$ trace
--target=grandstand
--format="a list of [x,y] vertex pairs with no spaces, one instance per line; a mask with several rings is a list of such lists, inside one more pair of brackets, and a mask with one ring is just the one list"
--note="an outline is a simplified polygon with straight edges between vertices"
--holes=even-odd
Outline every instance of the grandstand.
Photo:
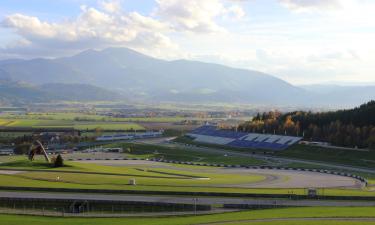
[[186,135],[194,139],[194,141],[204,143],[224,145],[242,148],[255,148],[264,149],[279,150],[283,150],[294,144],[298,143],[302,138],[298,137],[279,135],[264,134],[254,133],[238,132],[229,130],[222,130],[218,129],[214,126],[210,125],[205,125],[194,130]]

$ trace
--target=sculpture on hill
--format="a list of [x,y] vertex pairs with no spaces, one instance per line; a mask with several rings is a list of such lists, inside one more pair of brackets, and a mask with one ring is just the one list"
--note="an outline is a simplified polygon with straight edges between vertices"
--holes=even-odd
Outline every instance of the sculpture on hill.
[[43,154],[45,158],[45,159],[48,163],[50,162],[50,158],[49,158],[47,153],[44,147],[40,141],[38,140],[36,140],[31,146],[29,152],[28,157],[30,161],[33,161],[36,154]]

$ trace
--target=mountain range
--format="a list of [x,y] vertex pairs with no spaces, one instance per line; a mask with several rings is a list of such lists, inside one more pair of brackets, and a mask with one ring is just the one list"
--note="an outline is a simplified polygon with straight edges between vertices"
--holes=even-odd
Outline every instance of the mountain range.
[[26,102],[58,100],[94,101],[101,100],[125,100],[151,102],[216,103],[238,103],[272,105],[299,105],[303,106],[320,105],[355,105],[375,98],[375,90],[374,86],[345,88],[336,87],[330,91],[322,91],[322,89],[311,86],[295,86],[271,75],[252,70],[239,69],[216,64],[195,61],[181,60],[168,61],[154,58],[126,48],[108,48],[100,51],[88,50],[73,56],[51,59],[44,59],[40,58],[29,60],[12,59],[0,61],[0,77],[1,83],[0,94],[1,98],[13,99]]

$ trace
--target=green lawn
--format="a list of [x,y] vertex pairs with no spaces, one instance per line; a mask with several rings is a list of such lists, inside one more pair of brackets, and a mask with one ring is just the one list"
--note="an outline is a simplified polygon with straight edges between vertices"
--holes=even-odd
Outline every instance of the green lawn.
[[[275,152],[275,156],[279,156],[288,158],[292,158],[308,160],[330,163],[337,164],[349,165],[361,167],[375,168],[375,150],[365,151],[345,150],[325,148],[314,146],[298,145],[294,145],[287,149],[282,151]],[[183,136],[175,139],[176,142],[184,143],[189,144],[193,144],[197,146],[201,146],[224,149],[231,151],[235,151],[242,152],[240,151],[254,152],[258,153],[260,152],[264,152],[264,150],[258,149],[248,149],[238,148],[227,146],[217,145],[202,143],[196,143],[190,138]],[[310,164],[300,164],[301,167],[306,168],[316,168],[317,166]],[[294,165],[283,165],[286,166],[294,166],[298,167],[297,164]],[[372,177],[365,174],[362,174],[366,177]]]
[[235,165],[263,165],[267,163],[262,160],[256,159],[250,156],[248,157],[230,156],[225,156],[220,154],[203,152],[193,151],[183,148],[170,147],[154,145],[143,144],[129,143],[116,143],[107,145],[104,147],[120,147],[131,151],[127,154],[134,157],[145,158],[158,158],[170,160],[185,161],[192,161],[202,163],[228,164]]
[[[234,172],[219,172],[226,169],[200,166],[167,164],[166,168],[156,168],[146,165],[129,165],[121,167],[100,165],[96,164],[77,162],[67,162],[67,167],[57,168],[53,168],[40,161],[30,162],[24,160],[9,162],[0,164],[0,168],[17,170],[22,169],[35,170],[10,175],[0,174],[1,186],[24,187],[47,187],[51,188],[88,189],[132,190],[145,191],[162,191],[167,192],[171,191],[190,192],[240,193],[288,194],[292,191],[294,194],[305,195],[307,190],[300,188],[253,188],[239,187],[238,185],[251,183],[263,180],[263,176],[256,174],[237,174]],[[326,189],[323,190],[325,195],[354,196],[375,196],[375,192],[366,190],[344,189]],[[129,180],[135,178],[137,182],[136,186],[128,185]],[[320,188],[317,192],[321,193]]]
[[[8,215],[0,215],[0,225],[23,225],[27,223],[29,225],[48,225],[52,224],[57,225],[121,225],[125,224],[140,225],[182,225],[205,224],[270,224],[274,225],[287,224],[293,224],[298,225],[302,224],[313,225],[337,225],[342,224],[346,225],[361,224],[375,224],[375,221],[349,221],[342,218],[357,218],[368,217],[375,218],[375,207],[305,207],[303,208],[294,208],[272,209],[248,211],[209,215],[187,216],[156,217],[150,218],[63,218],[32,216]],[[303,218],[321,218],[314,221],[304,221]],[[326,221],[322,218],[336,218],[331,221]],[[266,221],[253,223],[252,220],[261,220],[262,219]],[[282,221],[269,221],[275,219],[285,219]],[[302,218],[296,221],[297,218]]]
[[[146,165],[132,165],[124,167],[106,166],[88,163],[72,162],[66,162],[67,166],[59,168],[53,168],[41,161],[30,162],[26,160],[18,160],[20,161],[7,162],[0,164],[0,168],[16,170],[16,169],[33,170],[10,175],[1,174],[0,177],[3,186],[26,187],[47,187],[56,188],[56,187],[67,188],[98,189],[131,190],[147,190],[170,191],[202,191],[231,192],[237,190],[237,188],[231,188],[230,185],[246,184],[260,181],[266,178],[261,175],[252,174],[218,173],[216,169],[197,166],[183,166],[167,168],[153,168]],[[137,186],[128,186],[129,180],[134,178],[137,180]],[[221,187],[224,185],[229,187]]]
[[358,166],[364,167],[375,168],[375,151],[365,151],[345,150],[324,148],[315,146],[296,145],[291,147],[284,151],[277,152],[276,155],[286,157],[318,161],[325,162]]

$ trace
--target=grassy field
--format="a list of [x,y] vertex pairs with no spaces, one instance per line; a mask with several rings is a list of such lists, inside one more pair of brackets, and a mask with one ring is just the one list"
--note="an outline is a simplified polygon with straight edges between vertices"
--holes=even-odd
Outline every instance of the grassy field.
[[317,166],[313,164],[303,163],[289,163],[282,166],[289,167],[299,168],[318,169],[324,169],[328,170],[354,174],[366,178],[368,182],[368,184],[373,185],[375,185],[375,171],[372,173],[361,172],[343,169],[339,169],[328,166]]
[[[182,191],[205,191],[212,190],[229,192],[234,190],[222,186],[257,182],[266,178],[260,175],[225,173],[227,174],[221,174],[210,168],[203,169],[197,166],[184,166],[180,165],[178,169],[160,168],[155,168],[145,165],[137,165],[125,167],[104,166],[93,164],[74,162],[68,162],[66,167],[58,168],[52,168],[42,161],[30,162],[23,160],[17,160],[19,161],[7,162],[0,164],[0,169],[19,169],[36,170],[9,175],[1,174],[0,178],[3,184],[7,186],[40,187],[59,187],[63,188],[104,189],[129,190],[156,190],[165,191],[169,190]],[[137,186],[128,186],[129,180],[134,178],[137,180]]]
[[[275,156],[279,156],[288,158],[292,158],[308,160],[331,163],[338,164],[357,166],[362,167],[375,168],[375,151],[365,151],[345,150],[325,148],[315,146],[299,145],[294,145],[287,149],[282,151],[274,152]],[[244,152],[242,151],[259,153],[266,151],[261,149],[253,149],[237,148],[229,146],[216,145],[203,143],[199,143],[195,142],[190,138],[182,136],[175,139],[176,142],[188,144],[192,144],[198,146],[217,148],[223,149],[231,151]]]
[[[22,187],[45,187],[54,188],[85,189],[129,190],[148,191],[162,191],[167,192],[171,191],[192,192],[238,193],[287,194],[291,192],[302,195],[306,194],[306,189],[300,188],[249,188],[239,185],[253,183],[264,179],[263,175],[255,174],[238,174],[234,172],[221,173],[219,168],[199,166],[172,164],[162,164],[164,167],[155,167],[148,165],[129,165],[120,167],[112,166],[106,166],[88,163],[74,162],[67,162],[67,166],[60,168],[52,168],[42,161],[30,162],[23,160],[16,160],[18,161],[5,162],[0,164],[0,169],[9,169],[13,170],[22,169],[33,170],[10,175],[1,174],[0,177],[3,186]],[[351,196],[375,196],[374,192],[364,189],[341,189],[337,188],[329,189],[325,188],[324,191],[318,188],[318,192],[326,195]],[[136,186],[128,185],[129,180],[134,178],[137,182]]]
[[[34,216],[6,215],[0,215],[0,225],[23,225],[27,221],[27,225],[45,225],[49,224],[60,225],[109,225],[131,224],[138,225],[182,225],[205,224],[250,224],[295,225],[305,224],[306,225],[334,225],[375,224],[375,221],[364,221],[356,220],[355,218],[375,218],[375,207],[370,207],[306,207],[302,208],[294,208],[272,209],[249,211],[226,213],[210,215],[186,216],[157,217],[147,218],[61,218]],[[315,220],[310,220],[307,218],[315,218]]]
[[167,147],[155,145],[132,143],[117,143],[104,146],[106,147],[120,147],[126,150],[130,151],[127,155],[140,158],[154,158],[171,160],[184,161],[192,161],[202,163],[229,164],[234,165],[263,165],[266,163],[264,161],[250,157],[227,156],[216,154],[204,152],[192,151],[187,149],[181,148]]
[[73,128],[79,130],[93,130],[97,128],[104,130],[144,130],[145,128],[138,124],[131,122],[119,122],[87,121],[62,120],[28,119],[0,119],[0,126],[7,128]]
[[287,149],[287,150],[276,153],[276,155],[280,156],[287,157],[310,160],[326,162],[364,167],[375,168],[375,151],[365,151],[345,150],[324,148],[315,146],[296,145]]
[[[204,120],[199,118],[181,117],[177,116],[173,117],[130,117],[118,118],[93,114],[81,113],[29,113],[25,115],[7,114],[0,115],[0,119],[5,119],[10,120],[14,119],[31,120],[67,120],[94,121],[98,121],[119,122],[179,122],[185,120]],[[1,120],[0,123],[1,126]]]

